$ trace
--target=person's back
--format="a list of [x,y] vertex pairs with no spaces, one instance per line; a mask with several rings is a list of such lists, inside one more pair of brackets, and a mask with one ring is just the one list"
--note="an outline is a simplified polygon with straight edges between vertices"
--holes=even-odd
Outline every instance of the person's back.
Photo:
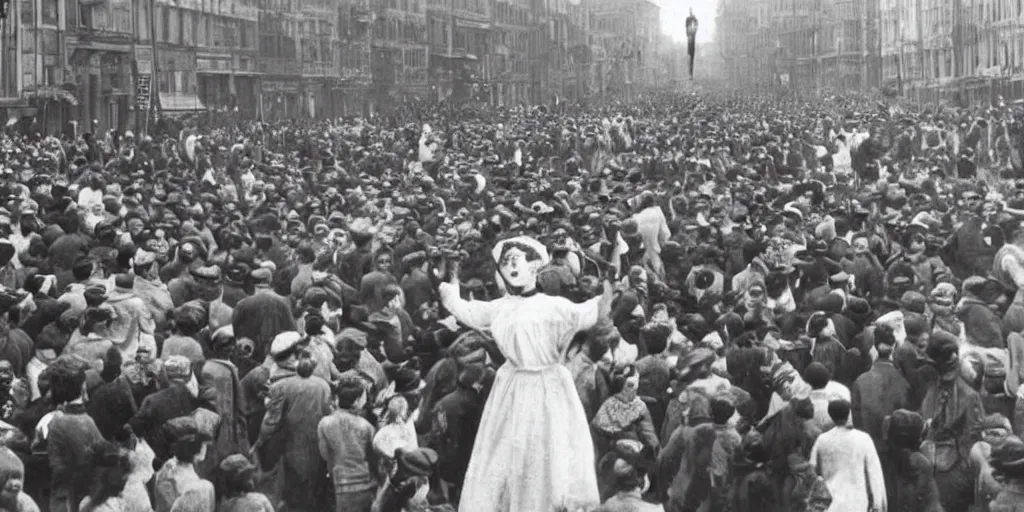
[[217,512],[274,512],[274,508],[270,501],[264,494],[256,492],[250,492],[239,496],[224,499],[217,508]]
[[325,460],[333,481],[336,494],[360,492],[373,488],[375,484],[371,461],[374,456],[372,442],[375,431],[374,427],[365,419],[347,410],[339,410],[320,420],[318,427],[318,441],[321,455]]
[[78,498],[87,495],[91,472],[90,455],[89,450],[92,445],[103,440],[102,435],[82,404],[72,404],[54,414],[47,427],[47,450],[50,464],[53,498],[63,497],[73,503],[78,503]]
[[[290,303],[287,299],[266,287],[261,287],[254,294],[240,301],[233,310],[232,325],[237,339],[247,338],[253,341],[255,346],[253,356],[257,360],[262,360],[274,337],[283,332],[295,330],[296,326]],[[265,279],[269,282],[269,271]]]
[[172,356],[180,356],[184,357],[193,363],[205,360],[202,346],[194,337],[176,334],[169,337],[164,341],[160,355],[160,359],[166,359]]

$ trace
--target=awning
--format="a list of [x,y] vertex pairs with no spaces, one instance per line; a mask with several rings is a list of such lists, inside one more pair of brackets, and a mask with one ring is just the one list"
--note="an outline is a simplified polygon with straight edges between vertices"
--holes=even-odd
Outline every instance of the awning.
[[201,111],[207,109],[196,95],[169,93],[160,93],[160,102],[161,110],[168,112],[178,112]]

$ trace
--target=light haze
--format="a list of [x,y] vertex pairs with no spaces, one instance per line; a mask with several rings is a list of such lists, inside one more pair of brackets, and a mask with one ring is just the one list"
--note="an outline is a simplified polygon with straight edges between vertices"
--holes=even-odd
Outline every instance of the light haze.
[[661,14],[662,31],[677,41],[686,41],[685,20],[691,8],[699,23],[697,42],[708,42],[713,40],[716,13],[718,0],[652,0],[662,8]]

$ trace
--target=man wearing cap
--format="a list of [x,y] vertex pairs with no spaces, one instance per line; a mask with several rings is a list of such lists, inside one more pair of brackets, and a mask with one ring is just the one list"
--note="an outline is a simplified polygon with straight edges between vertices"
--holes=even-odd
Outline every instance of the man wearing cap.
[[18,223],[16,227],[12,226],[12,231],[8,238],[14,247],[16,255],[11,259],[15,269],[19,270],[28,265],[34,266],[38,265],[38,260],[29,256],[30,246],[35,242],[42,244],[42,239],[38,232],[41,228],[41,223],[37,217],[38,211],[38,203],[31,199],[26,199],[17,207]]
[[174,418],[190,415],[200,407],[214,409],[202,395],[199,381],[193,370],[192,362],[182,356],[171,356],[164,361],[163,371],[168,383],[167,387],[145,398],[128,424],[134,433],[147,441],[154,451],[158,467],[171,457],[171,444],[163,428],[166,422]]
[[330,415],[320,420],[318,427],[318,440],[319,452],[326,462],[334,483],[335,509],[339,512],[370,512],[376,493],[377,456],[372,445],[375,429],[363,416],[368,396],[364,380],[354,376],[343,376],[339,381],[334,394],[338,408]]
[[[910,384],[893,364],[891,357],[896,345],[895,336],[888,325],[880,325],[874,329],[874,341],[878,357],[869,371],[859,376],[851,387],[852,425],[870,434],[880,457],[887,484],[892,484],[892,465],[887,456],[888,451],[883,432],[883,419],[898,409],[904,409],[910,407]],[[891,495],[894,490],[891,486],[886,485]]]
[[292,313],[291,303],[288,299],[278,294],[271,288],[273,273],[269,268],[261,267],[251,272],[250,278],[255,286],[255,293],[239,302],[234,309],[231,323],[237,338],[250,338],[255,344],[254,358],[258,361],[263,359],[275,337],[280,333],[296,330],[295,318]]
[[[271,496],[272,502],[283,504],[289,510],[315,512],[323,511],[329,494],[329,486],[325,478],[326,468],[318,450],[318,425],[321,419],[330,414],[333,402],[329,384],[317,376],[303,377],[296,372],[301,357],[309,358],[303,344],[305,338],[296,331],[286,331],[275,336],[269,351],[276,367],[272,370],[266,402],[266,411],[254,449],[259,450],[261,463],[265,472],[278,465],[283,474],[283,485],[280,496]],[[292,491],[296,489],[304,489],[300,494]]]
[[118,274],[114,279],[115,288],[108,296],[106,303],[113,309],[114,318],[111,324],[108,336],[115,341],[118,348],[121,352],[123,360],[132,360],[139,349],[144,348],[152,354],[156,352],[155,331],[155,322],[150,309],[143,299],[136,296],[133,290],[136,277],[132,274]]
[[142,300],[150,311],[157,331],[163,331],[167,326],[168,316],[174,308],[174,303],[166,284],[159,279],[155,253],[138,248],[131,263],[132,272],[135,277],[132,289],[134,295]]

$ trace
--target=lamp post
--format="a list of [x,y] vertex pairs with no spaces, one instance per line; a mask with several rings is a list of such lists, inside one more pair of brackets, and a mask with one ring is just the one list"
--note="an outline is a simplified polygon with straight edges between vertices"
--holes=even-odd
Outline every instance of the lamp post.
[[695,52],[695,40],[698,28],[698,21],[691,8],[685,23],[688,43],[689,69],[689,75],[692,82],[693,79],[693,72]]

